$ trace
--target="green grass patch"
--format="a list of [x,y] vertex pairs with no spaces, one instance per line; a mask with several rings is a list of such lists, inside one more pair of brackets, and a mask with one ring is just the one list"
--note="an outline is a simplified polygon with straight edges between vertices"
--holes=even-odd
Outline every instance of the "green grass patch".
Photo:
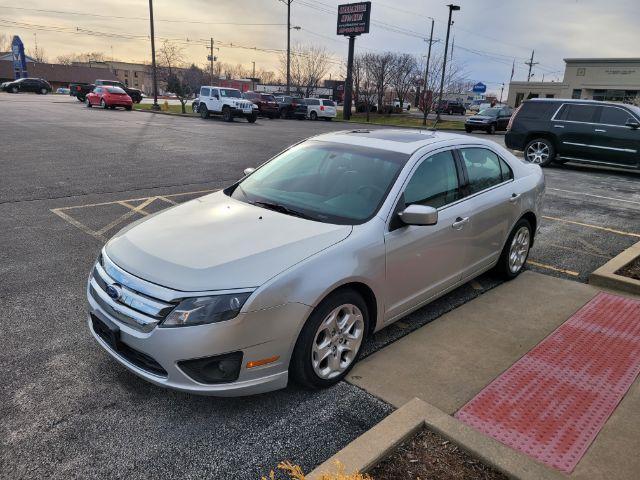
[[[383,114],[371,113],[369,122],[366,122],[366,113],[352,113],[351,118],[348,122],[355,123],[360,123],[376,125],[386,125],[407,127],[424,128],[422,117],[403,114],[393,114],[389,115]],[[464,130],[464,121],[452,121],[444,120],[437,123],[437,129],[450,130]],[[427,120],[426,128],[431,128],[434,124],[434,120]],[[343,112],[338,112],[337,119],[343,120]]]
[[[161,107],[160,112],[175,114],[182,114],[182,110],[181,105],[169,104],[168,109],[164,109],[162,101],[158,100]],[[151,110],[153,105],[145,103],[146,104],[134,104],[134,109],[143,111],[147,110]],[[188,102],[185,106],[187,116],[188,115],[196,115],[198,114],[191,111],[191,102]]]

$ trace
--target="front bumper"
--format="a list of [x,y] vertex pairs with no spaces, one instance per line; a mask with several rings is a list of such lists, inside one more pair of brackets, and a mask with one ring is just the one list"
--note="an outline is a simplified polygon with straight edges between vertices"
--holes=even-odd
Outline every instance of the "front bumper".
[[[167,328],[157,327],[145,332],[124,323],[110,315],[90,294],[91,284],[87,287],[89,310],[87,321],[89,329],[96,340],[112,357],[132,372],[150,382],[160,386],[197,394],[220,396],[236,396],[257,394],[286,387],[288,380],[288,366],[299,330],[311,311],[311,307],[298,303],[290,303],[267,309],[240,313],[236,318],[218,323],[188,327]],[[178,365],[180,361],[220,355],[240,351],[243,356],[239,374],[236,381],[229,383],[207,384],[198,382],[185,373]],[[160,365],[161,369],[145,368],[144,364],[116,350],[94,331],[91,315],[111,322],[119,327],[120,342],[125,345],[127,350],[141,353]],[[262,366],[247,369],[247,362],[278,356],[278,360]]]

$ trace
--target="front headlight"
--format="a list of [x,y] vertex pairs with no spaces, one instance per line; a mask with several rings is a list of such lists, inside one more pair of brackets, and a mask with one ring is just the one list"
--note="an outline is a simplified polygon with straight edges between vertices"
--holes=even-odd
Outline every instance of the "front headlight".
[[199,325],[219,322],[232,319],[237,316],[242,307],[251,294],[249,291],[248,293],[228,294],[215,296],[188,298],[182,301],[166,318],[160,325],[162,327],[175,327]]

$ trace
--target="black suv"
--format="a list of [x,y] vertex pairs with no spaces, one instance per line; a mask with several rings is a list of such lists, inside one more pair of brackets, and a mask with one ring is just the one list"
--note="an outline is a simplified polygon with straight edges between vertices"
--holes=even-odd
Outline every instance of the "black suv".
[[304,99],[288,96],[276,96],[275,98],[278,103],[279,109],[279,114],[281,118],[290,118],[305,119],[307,114],[307,108]]
[[498,130],[506,130],[508,126],[512,112],[512,110],[508,107],[493,107],[482,110],[477,114],[466,119],[465,124],[465,130],[468,134],[475,130],[483,130],[490,134],[494,134]]
[[52,91],[51,85],[45,80],[38,78],[21,78],[14,81],[3,83],[2,86],[3,90],[13,93],[26,92],[31,92],[41,94],[46,94]]
[[439,104],[438,104],[434,110],[437,113],[443,113],[451,115],[456,114],[461,115],[465,115],[466,111],[466,107],[462,103],[455,101],[443,101]]
[[554,161],[560,163],[571,161],[631,168],[640,168],[640,108],[631,105],[587,100],[531,99],[524,102],[512,117],[511,125],[505,137],[505,143],[508,148],[523,151],[526,160],[545,166]]

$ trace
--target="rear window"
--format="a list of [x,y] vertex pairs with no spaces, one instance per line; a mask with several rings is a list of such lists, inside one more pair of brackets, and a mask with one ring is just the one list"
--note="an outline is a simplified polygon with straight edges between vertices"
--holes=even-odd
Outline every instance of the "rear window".
[[624,126],[628,120],[634,120],[632,114],[622,108],[614,107],[603,106],[601,112],[600,119],[600,123],[604,124],[620,126]]
[[272,102],[275,101],[275,97],[273,95],[263,94],[261,96],[263,100]]
[[202,87],[201,90],[200,95],[204,97],[209,97],[210,95],[210,88]]
[[320,101],[315,99],[307,99],[302,103],[306,103],[308,105],[315,106],[320,105]]
[[517,119],[549,120],[553,114],[559,107],[559,103],[553,102],[524,102],[517,116]]
[[335,107],[335,103],[333,101],[329,100],[323,100],[323,104],[324,106],[328,106]]
[[114,94],[123,94],[127,93],[121,88],[117,87],[108,87],[106,88],[107,92]]

